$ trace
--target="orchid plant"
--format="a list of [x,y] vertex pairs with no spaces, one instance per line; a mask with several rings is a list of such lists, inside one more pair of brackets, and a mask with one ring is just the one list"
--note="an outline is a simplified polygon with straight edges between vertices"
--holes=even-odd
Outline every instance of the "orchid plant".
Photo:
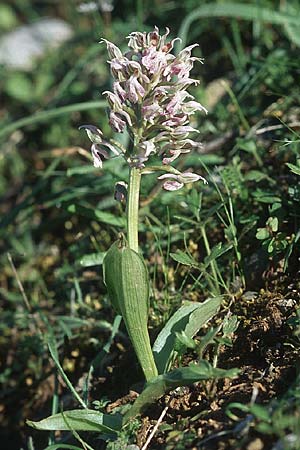
[[[114,131],[121,134],[126,128],[132,143],[127,150],[117,141],[105,139],[101,130],[93,125],[82,125],[92,142],[91,150],[95,166],[102,168],[103,159],[107,159],[110,151],[114,156],[122,156],[129,167],[128,184],[123,181],[116,184],[115,198],[126,202],[127,214],[127,237],[122,236],[110,247],[103,261],[104,279],[112,305],[122,316],[147,382],[144,389],[127,412],[108,414],[88,408],[88,403],[82,400],[64,372],[59,362],[56,347],[52,341],[47,344],[58,369],[74,396],[84,408],[57,413],[37,422],[27,421],[28,425],[40,430],[62,430],[103,432],[112,439],[150,404],[170,390],[197,382],[236,376],[238,371],[234,369],[220,369],[211,365],[206,359],[200,359],[199,363],[169,371],[173,360],[183,348],[195,348],[193,338],[202,326],[216,314],[222,302],[222,296],[212,297],[203,302],[185,302],[170,318],[156,338],[152,350],[147,327],[149,306],[149,278],[145,263],[139,250],[138,229],[139,195],[142,175],[155,172],[163,172],[157,178],[163,181],[164,189],[172,191],[182,188],[185,184],[202,180],[206,182],[201,176],[192,172],[182,173],[170,165],[181,154],[198,147],[199,143],[190,138],[190,133],[197,132],[190,124],[190,116],[197,111],[207,111],[187,91],[188,87],[199,82],[189,77],[195,61],[203,61],[190,55],[196,44],[188,47],[175,56],[171,53],[175,40],[167,41],[169,29],[163,36],[156,27],[151,33],[134,32],[129,37],[129,51],[123,55],[119,48],[105,39],[110,59],[111,72],[114,79],[113,92],[106,92],[109,105],[109,123]],[[231,321],[227,328],[227,335],[234,331],[235,322]],[[161,164],[150,165],[153,160],[161,159]],[[77,439],[82,443],[82,439],[76,434]]]
[[[108,61],[113,79],[113,91],[104,91],[109,105],[109,123],[114,132],[121,133],[127,130],[131,143],[127,149],[118,141],[105,139],[101,130],[93,125],[82,125],[92,142],[91,151],[95,167],[102,168],[103,160],[108,159],[110,155],[123,157],[129,167],[129,175],[128,184],[122,181],[115,185],[115,198],[126,202],[127,222],[127,240],[123,237],[108,250],[104,262],[104,278],[112,304],[123,317],[129,336],[148,382],[158,374],[151,347],[147,326],[149,302],[149,281],[146,266],[139,251],[138,224],[140,184],[142,175],[161,171],[158,180],[163,180],[163,189],[171,191],[179,190],[186,184],[201,180],[206,183],[204,177],[192,172],[181,172],[171,165],[179,156],[199,147],[199,142],[192,139],[190,135],[199,131],[190,125],[190,118],[196,111],[207,111],[188,91],[188,87],[199,82],[189,76],[195,61],[203,62],[202,59],[192,56],[192,51],[198,44],[188,46],[175,56],[172,52],[176,39],[168,40],[169,30],[161,36],[157,27],[150,33],[134,32],[129,35],[128,50],[124,55],[114,44],[104,39],[110,59]],[[151,160],[161,160],[160,164],[151,164]]]

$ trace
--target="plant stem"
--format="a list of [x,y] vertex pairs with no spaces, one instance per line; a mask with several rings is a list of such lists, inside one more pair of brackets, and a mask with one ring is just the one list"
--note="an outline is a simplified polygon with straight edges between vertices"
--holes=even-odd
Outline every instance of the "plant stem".
[[[157,370],[152,351],[147,325],[147,313],[143,315],[144,306],[148,312],[148,306],[144,305],[140,303],[141,299],[138,292],[139,288],[136,281],[136,274],[133,273],[126,282],[131,283],[131,294],[124,305],[123,316],[127,330],[146,379],[148,381],[152,379],[158,375]],[[128,245],[130,249],[138,253],[138,230],[139,198],[141,178],[141,170],[132,166],[129,173],[129,181],[127,203],[127,235]],[[148,303],[148,299],[144,300]]]
[[128,193],[127,204],[127,236],[129,247],[133,250],[138,253],[138,223],[139,201],[140,186],[141,178],[141,174],[140,169],[134,167],[130,168],[129,179]]

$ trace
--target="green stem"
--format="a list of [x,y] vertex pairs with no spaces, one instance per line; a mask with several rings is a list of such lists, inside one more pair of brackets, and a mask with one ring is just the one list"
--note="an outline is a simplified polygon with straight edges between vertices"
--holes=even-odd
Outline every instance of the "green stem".
[[128,193],[127,204],[127,236],[129,247],[133,250],[138,253],[138,224],[139,202],[139,198],[141,178],[141,174],[140,169],[134,167],[130,168],[129,179]]
[[[152,351],[147,325],[147,312],[145,317],[143,313],[145,306],[148,312],[148,306],[136,303],[136,299],[143,300],[139,296],[137,291],[139,288],[136,281],[136,274],[133,273],[134,281],[130,277],[127,281],[127,283],[133,282],[131,288],[132,293],[123,306],[123,316],[128,333],[130,337],[138,359],[147,381],[151,380],[158,375],[157,370]],[[132,166],[130,169],[127,204],[127,237],[129,248],[138,254],[138,231],[139,199],[141,176],[141,170]]]

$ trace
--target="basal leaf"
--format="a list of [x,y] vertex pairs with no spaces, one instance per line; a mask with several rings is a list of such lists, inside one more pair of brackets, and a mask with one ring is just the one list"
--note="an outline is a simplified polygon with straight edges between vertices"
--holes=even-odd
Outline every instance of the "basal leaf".
[[234,377],[239,373],[239,369],[231,369],[227,370],[223,369],[215,368],[206,360],[202,360],[197,364],[192,364],[189,366],[176,369],[166,374],[160,375],[149,382],[147,384],[144,390],[136,400],[130,410],[125,414],[123,423],[126,424],[131,419],[138,415],[150,405],[156,401],[167,392],[181,386],[189,385],[202,380],[211,380],[221,378],[230,378]]
[[176,337],[176,332],[184,331],[188,337],[192,338],[207,321],[211,319],[216,312],[217,312],[222,300],[222,297],[215,297],[207,299],[204,303],[185,302],[168,321],[157,337],[153,346],[153,352],[158,371],[159,373],[163,373],[167,370],[173,354]]
[[50,416],[37,422],[27,420],[27,424],[35,429],[44,430],[68,430],[85,431],[108,432],[117,432],[121,429],[122,423],[122,416],[118,414],[110,415],[102,413],[98,411],[87,409],[80,410],[72,410]]

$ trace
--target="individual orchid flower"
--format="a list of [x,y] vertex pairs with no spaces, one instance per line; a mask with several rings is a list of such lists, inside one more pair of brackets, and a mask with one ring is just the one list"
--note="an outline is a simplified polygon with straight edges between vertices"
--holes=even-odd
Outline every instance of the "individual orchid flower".
[[163,188],[169,191],[173,191],[181,189],[184,185],[185,184],[192,183],[201,180],[206,184],[207,184],[207,180],[206,180],[201,176],[195,173],[191,172],[186,172],[182,173],[176,174],[171,173],[167,173],[162,175],[157,178],[160,180],[166,180],[163,184]]
[[111,142],[102,139],[103,134],[100,129],[92,125],[83,125],[78,128],[83,129],[87,132],[87,134],[92,143],[91,150],[93,161],[94,167],[98,168],[102,168],[102,163],[103,159],[109,159],[109,153],[102,147],[107,147],[114,155],[119,156],[120,153]]

